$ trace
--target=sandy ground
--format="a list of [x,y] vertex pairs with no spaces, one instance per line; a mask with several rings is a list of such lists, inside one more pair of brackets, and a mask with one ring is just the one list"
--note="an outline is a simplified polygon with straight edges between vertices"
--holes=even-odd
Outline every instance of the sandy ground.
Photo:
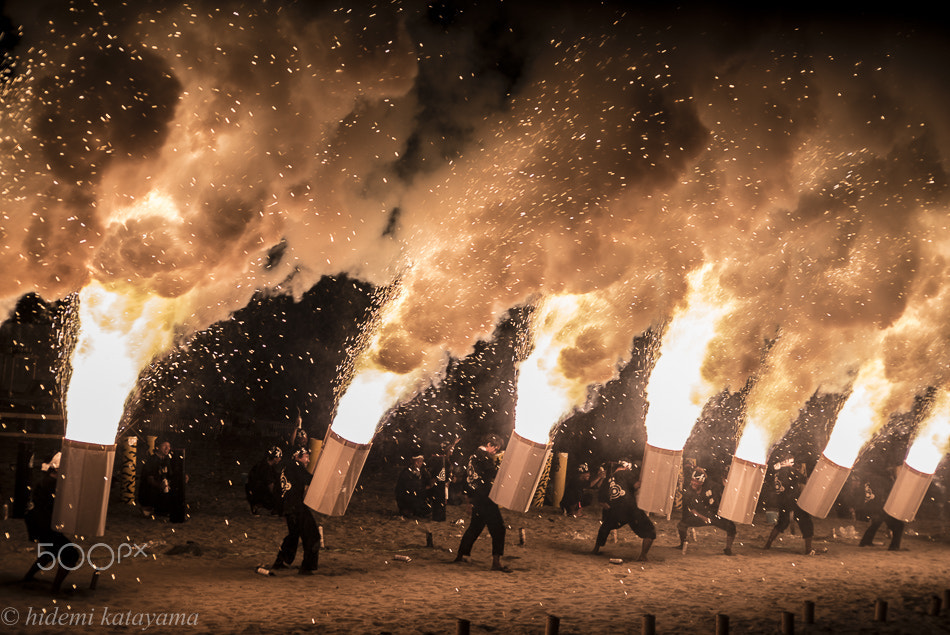
[[[764,522],[741,526],[734,557],[722,555],[723,535],[713,528],[700,529],[685,555],[676,546],[675,520],[655,519],[659,535],[647,563],[634,562],[641,542],[625,527],[599,557],[590,555],[600,516],[592,510],[581,518],[566,518],[549,506],[525,514],[503,511],[509,527],[505,560],[513,573],[490,572],[490,543],[487,532],[477,541],[471,563],[451,562],[469,514],[464,506],[450,506],[446,523],[419,522],[395,517],[391,494],[392,473],[366,474],[344,517],[321,517],[326,539],[316,576],[299,576],[294,568],[270,577],[255,572],[257,565],[271,563],[286,529],[281,517],[251,515],[245,503],[238,467],[213,473],[189,488],[192,515],[181,525],[143,517],[135,506],[111,504],[105,536],[84,542],[85,549],[95,543],[147,545],[145,553],[111,565],[90,590],[92,570],[87,563],[67,578],[68,588],[56,596],[50,593],[51,574],[42,574],[34,583],[19,582],[36,553],[21,519],[0,521],[0,631],[30,633],[92,632],[293,633],[454,633],[465,619],[472,633],[544,633],[551,615],[559,619],[559,633],[640,633],[644,614],[654,615],[658,633],[713,633],[719,614],[729,615],[731,633],[781,633],[782,612],[793,612],[798,633],[950,633],[950,610],[931,616],[932,598],[950,588],[950,543],[945,522],[920,520],[909,525],[903,552],[887,552],[883,528],[874,547],[859,548],[856,541],[865,524],[836,519],[818,521],[815,545],[819,555],[803,556],[801,537],[786,534],[769,552],[761,548],[769,528]],[[815,623],[807,626],[801,618],[804,601],[815,602]],[[876,600],[888,602],[887,622],[874,621]],[[148,625],[147,618],[185,622],[176,626]],[[432,532],[433,546],[427,548],[426,531]],[[96,559],[109,555],[99,546]]]

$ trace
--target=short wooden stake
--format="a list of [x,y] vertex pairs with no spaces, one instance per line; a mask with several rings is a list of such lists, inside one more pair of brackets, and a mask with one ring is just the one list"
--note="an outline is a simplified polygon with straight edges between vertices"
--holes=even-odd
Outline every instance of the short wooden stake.
[[457,635],[470,635],[470,621],[459,617],[457,620],[457,629],[456,631]]
[[887,619],[887,609],[888,605],[886,601],[878,599],[875,603],[874,621],[885,622]]
[[319,524],[318,528],[319,542],[319,546],[321,549],[325,549],[324,537],[324,533],[323,526]]
[[651,614],[644,614],[642,617],[642,622],[641,635],[655,635],[655,616]]
[[728,635],[729,631],[729,616],[724,614],[716,614],[716,629],[715,631],[716,635]]
[[936,616],[940,614],[941,608],[941,598],[936,595],[931,595],[930,609],[929,614],[932,616]]
[[520,528],[519,533],[519,545],[523,547],[526,543],[526,532],[525,528]]
[[434,545],[433,535],[431,531],[427,531],[426,534],[426,547],[433,547]]
[[814,624],[815,620],[815,602],[807,600],[803,602],[802,613],[802,619],[803,623],[808,624]]
[[945,589],[943,592],[943,600],[942,605],[945,607],[950,608],[950,589]]
[[558,617],[553,615],[548,615],[546,620],[545,635],[558,635],[559,629],[559,623],[560,621]]
[[795,628],[794,625],[794,613],[787,611],[783,611],[782,615],[781,626],[782,635],[794,635]]

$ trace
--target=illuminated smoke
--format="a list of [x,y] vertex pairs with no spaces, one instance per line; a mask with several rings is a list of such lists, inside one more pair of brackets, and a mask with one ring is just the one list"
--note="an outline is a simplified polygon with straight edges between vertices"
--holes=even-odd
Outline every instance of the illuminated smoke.
[[[749,403],[764,445],[814,392],[846,390],[855,369],[873,356],[873,335],[891,326],[915,297],[945,298],[947,249],[933,237],[947,234],[947,101],[946,42],[918,29],[890,25],[780,24],[747,30],[742,23],[708,15],[645,16],[606,7],[483,6],[436,18],[426,4],[409,2],[327,8],[301,3],[196,3],[178,6],[76,0],[71,2],[7,2],[8,12],[24,28],[14,75],[3,83],[0,136],[0,302],[8,306],[26,291],[61,298],[96,280],[179,300],[177,335],[184,336],[230,314],[263,288],[301,295],[323,275],[343,272],[380,286],[401,277],[406,299],[380,335],[376,361],[399,376],[437,369],[446,356],[463,356],[511,309],[541,297],[595,292],[610,302],[597,324],[578,334],[570,377],[595,385],[609,379],[629,353],[631,337],[667,320],[688,292],[687,274],[707,262],[717,267],[723,297],[735,307],[713,340],[701,371],[712,386],[743,386],[753,374],[766,395]],[[924,385],[941,385],[945,355],[907,338],[885,342],[885,365],[906,401]],[[778,337],[763,373],[759,367],[765,343]]]

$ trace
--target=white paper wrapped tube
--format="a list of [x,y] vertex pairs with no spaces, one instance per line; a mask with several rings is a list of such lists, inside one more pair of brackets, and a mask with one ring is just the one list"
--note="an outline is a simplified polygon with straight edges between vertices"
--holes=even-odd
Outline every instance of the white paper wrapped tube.
[[90,443],[64,439],[52,519],[52,526],[55,530],[69,535],[93,537],[104,535],[116,446]]
[[824,519],[828,515],[850,474],[851,469],[839,465],[822,455],[799,496],[797,503],[801,509],[814,517]]
[[356,488],[361,471],[371,448],[372,444],[360,444],[346,440],[331,429],[327,436],[313,472],[313,477],[304,500],[305,504],[312,509],[325,515],[336,516],[343,515]]
[[897,477],[884,506],[885,513],[898,520],[905,522],[913,521],[933,479],[933,474],[927,474],[914,469],[904,463],[899,470]]
[[552,447],[550,443],[544,444],[532,441],[512,432],[489,496],[492,501],[501,506],[514,511],[525,512],[529,509]]
[[734,456],[726,481],[722,500],[720,504],[718,515],[738,523],[751,524],[753,520],[758,499],[763,485],[766,472],[766,465],[753,462]]
[[644,454],[641,475],[641,483],[637,498],[638,505],[643,511],[668,516],[672,511],[679,476],[682,472],[682,462],[683,450],[671,450],[657,447],[647,444]]

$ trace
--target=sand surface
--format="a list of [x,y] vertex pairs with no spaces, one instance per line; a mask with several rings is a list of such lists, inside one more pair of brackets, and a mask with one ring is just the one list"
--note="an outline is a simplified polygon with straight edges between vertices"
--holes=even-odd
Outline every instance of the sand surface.
[[[116,549],[122,544],[145,545],[146,556],[128,557],[105,570],[91,590],[92,569],[86,564],[68,577],[65,591],[55,596],[50,591],[51,572],[28,584],[18,581],[33,559],[37,547],[28,541],[22,519],[0,521],[0,616],[3,632],[42,633],[88,632],[291,633],[455,633],[464,619],[473,633],[543,633],[554,615],[560,633],[640,633],[644,614],[654,615],[657,633],[714,633],[718,614],[728,615],[731,633],[781,633],[783,612],[794,613],[796,633],[950,633],[950,610],[931,615],[934,596],[942,600],[950,584],[950,547],[946,522],[920,519],[909,525],[902,552],[887,552],[883,528],[873,548],[856,546],[865,523],[833,518],[817,521],[815,555],[803,556],[801,536],[785,534],[769,552],[761,548],[769,529],[764,517],[740,528],[734,557],[722,555],[723,533],[709,527],[698,530],[685,555],[677,547],[675,519],[655,518],[659,535],[647,563],[634,562],[641,542],[625,527],[598,557],[589,554],[599,523],[599,512],[592,508],[581,518],[567,518],[548,506],[524,514],[503,510],[508,527],[505,561],[513,573],[490,572],[490,542],[486,531],[476,544],[471,563],[451,562],[469,514],[465,505],[450,506],[446,523],[408,520],[395,515],[391,492],[393,468],[363,473],[362,484],[343,517],[319,517],[326,537],[318,572],[312,577],[297,575],[296,568],[271,577],[258,574],[255,567],[272,562],[286,529],[281,517],[251,515],[244,500],[240,474],[248,467],[223,461],[205,474],[193,475],[189,488],[190,518],[180,525],[143,517],[137,507],[112,503],[104,536],[82,542],[85,548],[99,542]],[[806,625],[802,619],[803,602],[815,602],[815,624]],[[886,622],[875,621],[875,601],[887,601]],[[149,619],[185,622],[174,627],[146,623]],[[97,547],[100,563],[109,551]]]

